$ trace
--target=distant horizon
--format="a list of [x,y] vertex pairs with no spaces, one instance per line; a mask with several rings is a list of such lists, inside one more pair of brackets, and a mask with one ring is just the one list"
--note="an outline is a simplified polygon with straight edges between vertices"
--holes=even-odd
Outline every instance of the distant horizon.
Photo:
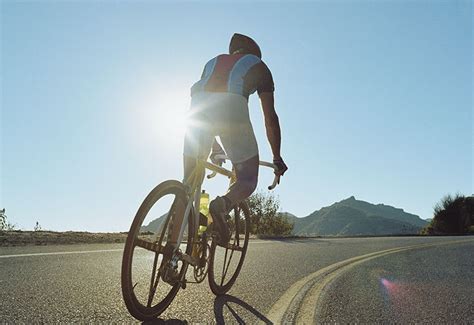
[[[428,220],[433,218],[423,218],[420,216],[409,211],[407,211],[402,207],[393,206],[393,205],[382,202],[375,203],[373,202],[358,198],[352,195],[346,198],[336,201],[331,204],[326,206],[322,206],[319,208],[314,210],[308,214],[304,216],[300,216],[296,215],[289,211],[284,211],[280,210],[279,213],[288,213],[298,218],[303,218],[307,217],[315,212],[320,210],[331,205],[342,201],[347,200],[353,197],[358,201],[363,201],[374,205],[378,205],[382,204],[386,206],[390,206],[394,208],[401,209],[406,213],[412,214],[418,217],[423,220]],[[127,229],[115,231],[109,231],[105,230],[101,231],[89,231],[86,229],[70,229],[56,230],[52,228],[42,229],[40,230],[47,231],[55,231],[59,232],[74,231],[79,231],[99,233],[105,233],[126,232],[130,229]],[[29,229],[29,228],[14,229],[17,230],[22,230],[26,231],[33,230],[33,228]],[[6,213],[6,214],[8,218],[8,213]]]

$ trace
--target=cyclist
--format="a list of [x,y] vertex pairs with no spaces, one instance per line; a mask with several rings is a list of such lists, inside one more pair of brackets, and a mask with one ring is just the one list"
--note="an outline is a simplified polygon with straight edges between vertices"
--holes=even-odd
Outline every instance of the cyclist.
[[[264,116],[267,137],[273,154],[273,162],[277,167],[276,175],[283,175],[288,168],[280,155],[281,135],[279,121],[274,105],[274,85],[271,72],[263,61],[260,49],[256,42],[248,36],[236,33],[232,36],[229,47],[229,53],[216,56],[207,63],[199,81],[191,87],[191,105],[188,129],[185,136],[184,151],[184,183],[188,182],[196,164],[196,159],[206,159],[209,155],[212,162],[220,165],[223,163],[216,156],[220,154],[226,154],[214,137],[219,136],[226,153],[233,165],[236,173],[236,180],[225,195],[216,198],[210,203],[209,210],[219,234],[218,244],[226,245],[231,237],[225,218],[234,205],[250,196],[254,191],[257,185],[259,165],[259,157],[257,144],[248,111],[248,97],[257,90],[259,95]],[[171,242],[177,239],[182,220],[173,220]],[[171,252],[177,247],[168,247]],[[176,216],[183,215],[177,212]]]

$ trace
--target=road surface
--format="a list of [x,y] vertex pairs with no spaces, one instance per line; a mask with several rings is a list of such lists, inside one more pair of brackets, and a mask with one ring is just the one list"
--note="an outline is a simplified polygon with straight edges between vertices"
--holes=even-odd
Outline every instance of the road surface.
[[[474,323],[474,237],[380,237],[374,238],[307,239],[278,241],[252,240],[240,276],[228,295],[216,298],[210,290],[206,281],[198,285],[189,284],[185,290],[181,290],[174,301],[155,323],[268,323],[294,322],[319,323],[335,322],[380,323]],[[0,322],[46,323],[59,322],[135,322],[126,309],[121,296],[120,275],[123,244],[8,247],[0,248]]]

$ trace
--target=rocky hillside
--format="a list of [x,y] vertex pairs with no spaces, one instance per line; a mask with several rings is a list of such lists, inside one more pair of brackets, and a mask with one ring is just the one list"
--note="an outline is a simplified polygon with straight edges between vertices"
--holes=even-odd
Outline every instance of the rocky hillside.
[[406,212],[401,209],[382,204],[375,205],[361,200],[357,200],[353,197],[337,202],[330,206],[322,208],[303,218],[289,218],[295,222],[293,233],[296,235],[320,235],[324,236],[359,235],[379,235],[402,234],[415,234],[428,223],[415,215]]
[[[383,204],[372,204],[361,200],[357,200],[353,197],[337,202],[330,206],[318,210],[303,218],[299,218],[288,212],[279,213],[285,216],[289,221],[294,223],[293,234],[303,236],[342,236],[365,235],[417,234],[428,222],[420,218],[416,215],[408,213],[402,209]],[[142,226],[141,230],[155,232],[164,220],[165,214],[149,223],[148,225]]]
[[152,232],[154,233],[161,229],[160,228],[160,227],[163,221],[164,221],[167,214],[165,214],[159,217],[160,218],[155,219],[148,224],[144,226],[141,227],[141,231],[144,232]]

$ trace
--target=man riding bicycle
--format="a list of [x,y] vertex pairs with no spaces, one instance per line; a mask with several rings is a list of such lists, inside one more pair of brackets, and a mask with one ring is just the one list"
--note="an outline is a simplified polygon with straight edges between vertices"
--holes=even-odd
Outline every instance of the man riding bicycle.
[[[271,72],[263,61],[260,49],[256,42],[248,36],[235,33],[230,41],[229,54],[221,54],[207,62],[200,80],[191,87],[191,97],[190,122],[186,133],[184,147],[184,184],[188,183],[198,159],[206,159],[209,155],[212,162],[221,166],[223,161],[218,159],[218,155],[227,154],[235,169],[236,180],[225,195],[216,198],[210,203],[209,210],[219,234],[218,244],[225,245],[230,241],[230,233],[225,217],[234,205],[250,196],[256,188],[258,179],[259,159],[257,143],[249,116],[248,101],[249,96],[256,91],[259,95],[263,111],[267,137],[273,154],[273,162],[277,168],[275,175],[283,175],[288,168],[280,155],[281,137],[279,121],[274,105],[274,85]],[[172,241],[177,238],[182,220],[173,220]],[[225,152],[216,140],[216,135],[220,138]],[[177,247],[173,245],[169,250],[174,251]]]

